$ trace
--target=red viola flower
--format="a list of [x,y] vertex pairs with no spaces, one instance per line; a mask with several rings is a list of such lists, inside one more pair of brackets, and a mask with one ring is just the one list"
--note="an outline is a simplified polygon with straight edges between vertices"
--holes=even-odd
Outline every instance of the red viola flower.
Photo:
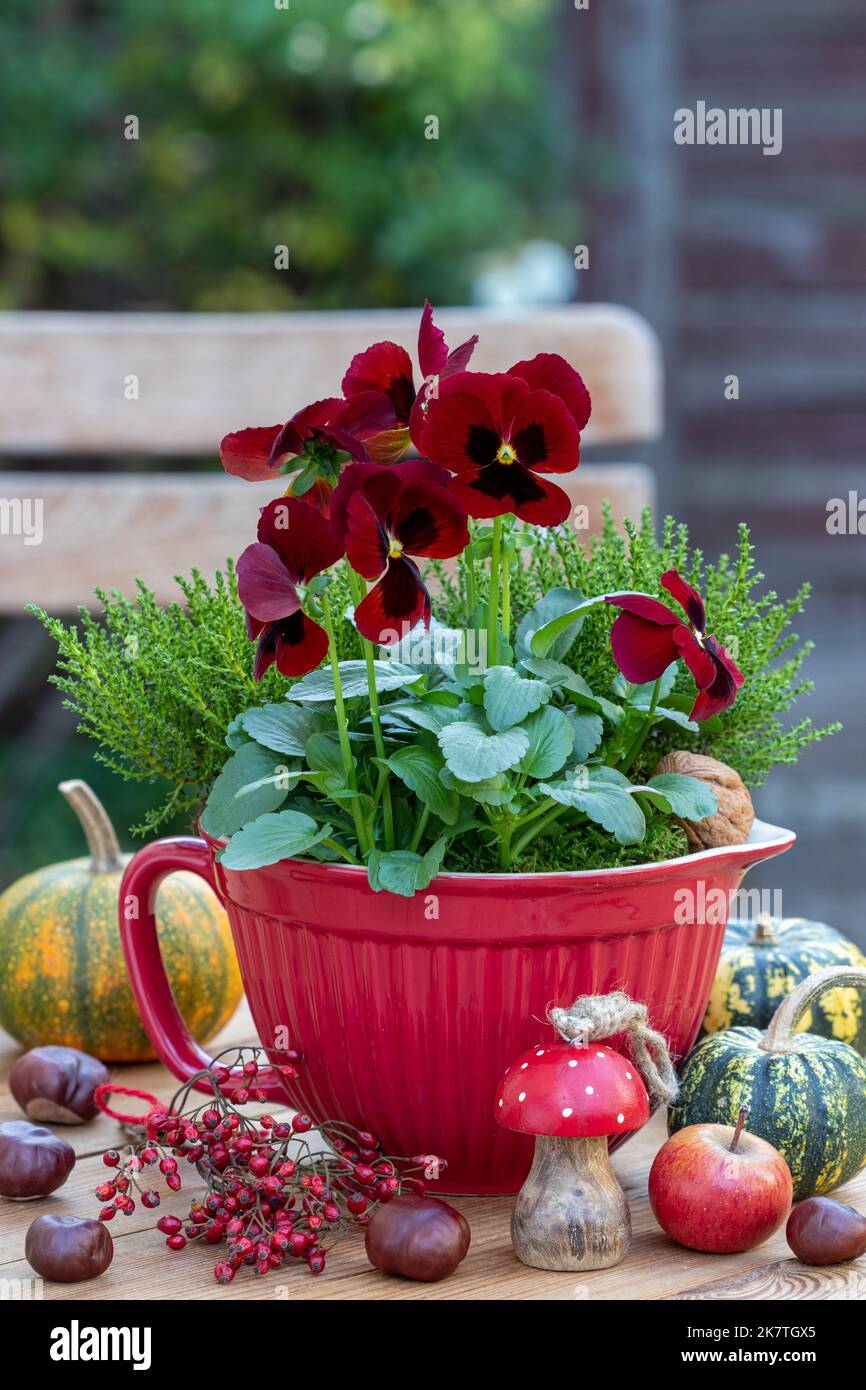
[[571,507],[568,497],[560,488],[542,478],[540,474],[572,472],[579,464],[580,432],[589,417],[591,399],[579,375],[557,354],[542,354],[530,361],[520,362],[506,374],[459,373],[441,384],[437,399],[431,400],[420,438],[424,453],[456,475],[450,486],[472,517],[489,518],[511,513],[530,523],[551,527],[565,521]]
[[328,398],[315,402],[299,411],[284,425],[248,428],[228,434],[221,442],[220,457],[225,471],[250,481],[271,480],[283,473],[297,472],[310,462],[317,462],[319,474],[308,498],[323,511],[339,473],[339,455],[348,454],[353,460],[368,460],[371,456],[367,446],[377,435],[391,430],[395,422],[394,409],[389,399],[377,390],[356,393],[351,400]]
[[262,510],[258,526],[258,542],[249,545],[237,561],[238,592],[247,614],[248,635],[258,641],[253,674],[257,681],[274,662],[285,677],[300,677],[317,667],[327,653],[328,639],[322,627],[303,612],[303,593],[298,589],[339,560],[344,551],[338,531],[319,511],[301,498],[285,497],[273,500]]
[[639,685],[656,680],[672,662],[682,657],[694,678],[698,693],[690,715],[693,720],[704,720],[729,707],[745,679],[726,650],[707,630],[707,619],[703,600],[696,590],[671,569],[661,577],[661,585],[687,613],[687,623],[668,606],[646,595],[636,593],[611,597],[606,601],[623,610],[613,624],[611,642],[616,664],[627,680]]
[[417,436],[423,423],[423,412],[427,393],[437,382],[465,369],[471,357],[478,339],[475,335],[452,351],[447,346],[443,332],[434,325],[431,304],[425,300],[419,331],[418,359],[423,381],[420,389],[416,389],[412,361],[406,349],[390,340],[376,343],[354,357],[343,379],[342,388],[345,396],[350,399],[363,392],[383,392],[393,407],[396,427],[376,441],[376,458],[380,461],[392,461],[405,453],[411,438],[417,443]]
[[333,501],[334,523],[344,528],[346,553],[352,566],[365,580],[380,580],[355,609],[355,623],[360,633],[371,641],[389,646],[403,637],[422,619],[429,628],[431,612],[430,597],[413,556],[444,559],[458,555],[469,541],[466,513],[448,489],[448,474],[423,459],[385,467],[353,463],[344,472]]

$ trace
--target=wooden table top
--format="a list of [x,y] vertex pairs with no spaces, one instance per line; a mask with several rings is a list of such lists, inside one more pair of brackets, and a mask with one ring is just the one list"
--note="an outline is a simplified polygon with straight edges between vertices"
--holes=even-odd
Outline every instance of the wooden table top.
[[[654,1220],[647,1198],[647,1174],[664,1134],[660,1114],[613,1156],[613,1164],[630,1204],[634,1238],[626,1259],[614,1269],[584,1274],[549,1273],[525,1268],[512,1253],[509,1231],[512,1198],[452,1198],[470,1222],[473,1238],[468,1256],[453,1277],[438,1284],[418,1284],[387,1277],[368,1265],[361,1233],[355,1230],[340,1241],[324,1274],[314,1277],[296,1262],[263,1278],[245,1268],[228,1287],[216,1284],[212,1271],[221,1249],[191,1244],[180,1254],[168,1250],[154,1226],[156,1216],[168,1210],[184,1216],[195,1186],[185,1180],[183,1191],[156,1213],[138,1207],[130,1219],[119,1214],[109,1228],[116,1246],[112,1267],[99,1279],[75,1285],[44,1282],[40,1295],[46,1300],[380,1300],[632,1300],[849,1299],[866,1297],[866,1270],[862,1263],[811,1270],[794,1261],[781,1232],[753,1252],[730,1256],[706,1255],[686,1250],[667,1239]],[[77,1163],[65,1185],[56,1194],[38,1202],[0,1201],[0,1282],[35,1277],[23,1254],[26,1230],[36,1216],[47,1212],[95,1217],[99,1206],[92,1189],[107,1176],[100,1154],[120,1141],[118,1126],[103,1115],[88,1125],[57,1129],[76,1148]],[[169,1100],[177,1085],[162,1066],[155,1065],[113,1068],[113,1080]],[[8,1074],[18,1052],[11,1040],[0,1032],[0,1121],[21,1116],[8,1088]],[[217,1041],[223,1047],[253,1041],[255,1031],[243,1007]],[[842,1199],[866,1211],[866,1169],[840,1192]]]

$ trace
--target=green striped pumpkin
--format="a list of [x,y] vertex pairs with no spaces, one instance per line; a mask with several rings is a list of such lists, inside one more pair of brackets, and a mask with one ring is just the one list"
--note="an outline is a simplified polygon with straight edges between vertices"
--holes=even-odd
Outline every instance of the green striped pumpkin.
[[[783,918],[761,915],[756,921],[732,920],[728,925],[703,1028],[706,1034],[737,1026],[767,1027],[780,1001],[802,981],[824,967],[851,965],[866,969],[866,956],[851,942],[829,925],[800,918]],[[798,1029],[851,1044],[861,1055],[866,1055],[866,1002],[856,989],[838,988],[827,991],[800,1020]]]
[[792,1173],[795,1201],[834,1189],[854,1176],[866,1162],[866,1063],[848,1043],[796,1031],[799,1021],[825,990],[836,988],[866,989],[866,970],[851,967],[822,969],[798,986],[779,1006],[766,1033],[751,1027],[737,1027],[708,1035],[691,1052],[680,1067],[680,1094],[669,1115],[669,1133],[696,1123],[736,1124],[741,1106],[749,1106],[747,1129],[773,1145],[785,1158]]

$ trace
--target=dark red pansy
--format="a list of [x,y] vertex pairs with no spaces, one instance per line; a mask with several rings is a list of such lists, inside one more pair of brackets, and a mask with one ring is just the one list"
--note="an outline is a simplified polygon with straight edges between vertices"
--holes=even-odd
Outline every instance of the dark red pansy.
[[258,641],[253,673],[257,681],[274,662],[286,677],[299,677],[316,668],[327,654],[328,638],[322,627],[304,612],[301,587],[341,558],[343,547],[338,531],[320,511],[301,498],[285,497],[273,500],[262,510],[258,527],[258,542],[249,545],[237,561],[238,593],[247,614],[248,635]]
[[540,353],[531,359],[518,362],[508,370],[508,375],[521,378],[533,389],[544,389],[559,397],[572,415],[580,432],[587,426],[591,412],[591,400],[589,392],[582,378],[560,354]]
[[374,642],[389,646],[404,636],[421,620],[429,627],[431,609],[430,598],[413,557],[448,559],[462,552],[469,540],[466,513],[447,487],[447,473],[424,459],[383,468],[362,464],[351,464],[344,472],[334,497],[333,514],[334,524],[343,528],[347,556],[354,569],[365,579],[379,581],[355,609],[355,624],[363,636]]
[[673,661],[683,658],[693,677],[698,691],[690,716],[694,720],[704,720],[730,707],[745,679],[726,649],[708,632],[705,606],[699,593],[681,577],[674,568],[661,577],[661,585],[687,613],[688,623],[666,605],[644,594],[621,594],[607,598],[608,602],[622,610],[612,626],[611,643],[617,666],[627,680],[637,684],[655,681]]
[[[248,428],[224,436],[220,448],[221,463],[227,472],[250,481],[275,479],[288,463],[297,457],[299,470],[316,444],[347,454],[353,459],[364,460],[371,457],[367,446],[376,436],[391,430],[395,422],[394,407],[380,391],[358,392],[352,399],[326,398],[303,408],[283,425]],[[333,487],[333,482],[323,477],[311,492],[310,502],[322,508]]]
[[539,475],[572,471],[579,463],[580,432],[574,416],[562,398],[545,389],[532,387],[524,378],[507,374],[463,373],[452,376],[440,385],[437,399],[431,400],[421,438],[428,457],[454,473],[450,488],[472,516],[485,519],[511,513],[530,523],[546,526],[558,525],[569,515],[570,503],[565,492]]
[[342,390],[347,399],[360,392],[383,392],[393,406],[397,427],[378,438],[370,452],[379,462],[392,461],[403,454],[422,423],[425,398],[428,390],[435,389],[436,382],[466,368],[477,341],[477,334],[452,351],[448,349],[442,330],[436,327],[430,302],[425,300],[418,336],[418,360],[423,380],[419,390],[415,384],[413,364],[408,352],[401,346],[390,341],[376,343],[354,357],[343,379]]

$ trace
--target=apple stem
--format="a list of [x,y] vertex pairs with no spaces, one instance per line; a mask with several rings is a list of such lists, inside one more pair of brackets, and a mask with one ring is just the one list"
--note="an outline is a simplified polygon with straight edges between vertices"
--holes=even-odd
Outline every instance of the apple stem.
[[732,1153],[736,1152],[747,1117],[749,1113],[749,1105],[740,1106],[738,1117],[733,1136],[729,1149]]

